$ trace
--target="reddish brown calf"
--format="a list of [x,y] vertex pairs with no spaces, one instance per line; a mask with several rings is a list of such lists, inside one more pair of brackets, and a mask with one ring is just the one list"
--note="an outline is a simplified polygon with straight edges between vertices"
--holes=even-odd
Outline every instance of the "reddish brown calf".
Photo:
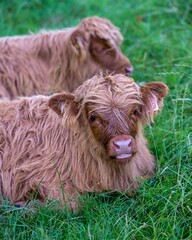
[[161,106],[164,98],[167,94],[167,88],[165,84],[153,82],[139,87],[133,80],[122,75],[107,76],[97,76],[87,81],[73,93],[62,93],[47,97],[39,96],[28,98],[23,98],[13,101],[0,101],[0,191],[2,196],[7,196],[12,202],[25,201],[36,195],[39,199],[44,200],[48,197],[52,199],[58,199],[74,208],[77,195],[89,192],[116,191],[122,191],[130,194],[138,188],[141,179],[152,177],[154,170],[155,162],[147,147],[147,142],[143,135],[144,125],[151,120]]
[[106,73],[110,72],[128,75],[134,70],[130,62],[120,50],[120,45],[123,39],[122,35],[120,34],[119,29],[106,19],[95,17],[85,18],[77,27],[54,31],[47,31],[25,36],[8,37],[0,38],[0,97],[4,97],[12,99],[18,96],[30,96],[36,94],[49,94],[55,92],[59,92],[63,90],[72,91],[80,85],[86,80],[101,72]]

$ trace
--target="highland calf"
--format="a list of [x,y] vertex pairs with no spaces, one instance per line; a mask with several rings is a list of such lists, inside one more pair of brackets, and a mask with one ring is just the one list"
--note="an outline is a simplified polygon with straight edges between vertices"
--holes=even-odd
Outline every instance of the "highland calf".
[[55,31],[46,31],[31,35],[14,37],[8,37],[0,38],[0,97],[5,97],[11,99],[17,96],[30,96],[36,94],[49,94],[55,92],[59,92],[62,90],[73,91],[87,79],[92,77],[100,72],[106,72],[121,73],[127,75],[131,73],[133,69],[129,60],[123,54],[119,48],[123,38],[118,29],[111,22],[106,19],[97,17],[91,17],[85,19],[76,27]]
[[120,74],[112,76],[96,76],[85,82],[73,93],[62,93],[56,94],[51,97],[37,96],[29,98],[22,98],[12,101],[5,100],[0,102],[0,191],[2,196],[7,196],[12,202],[25,201],[31,198],[34,192],[39,199],[43,200],[47,198],[58,199],[63,203],[72,201],[74,206],[74,200],[78,194],[89,192],[116,191],[123,191],[129,194],[136,190],[139,186],[140,179],[152,177],[154,169],[154,159],[147,147],[147,142],[143,135],[143,128],[146,123],[151,120],[161,106],[168,90],[165,84],[158,82],[151,82],[140,87],[130,78]]

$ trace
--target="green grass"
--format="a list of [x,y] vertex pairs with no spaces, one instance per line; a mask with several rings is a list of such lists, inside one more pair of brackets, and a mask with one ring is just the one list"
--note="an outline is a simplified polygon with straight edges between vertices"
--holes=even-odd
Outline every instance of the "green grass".
[[192,1],[176,0],[134,0],[108,1],[84,0],[80,1],[74,0],[35,0],[31,1],[23,0],[0,0],[0,36],[22,34],[45,28],[55,29],[75,25],[84,17],[95,15],[108,18],[116,25],[120,27],[125,39],[121,49],[131,60],[135,69],[133,76],[137,82],[162,81],[166,83],[170,89],[163,111],[156,119],[155,123],[150,128],[146,128],[146,133],[152,153],[157,157],[157,169],[156,174],[151,180],[144,182],[136,194],[132,198],[122,195],[104,194],[89,194],[81,198],[82,207],[79,213],[72,214],[64,208],[56,211],[55,202],[47,202],[45,206],[37,207],[36,211],[32,208],[18,209],[8,205],[5,201],[0,207],[0,239],[40,239],[45,240],[62,239],[92,239],[96,240],[113,239],[152,239],[156,240],[167,239],[192,239],[192,188],[191,184],[192,148],[192,24]]

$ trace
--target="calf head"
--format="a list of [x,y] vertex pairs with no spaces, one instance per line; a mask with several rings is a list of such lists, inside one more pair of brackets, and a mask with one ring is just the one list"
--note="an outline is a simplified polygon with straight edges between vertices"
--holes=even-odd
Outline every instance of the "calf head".
[[83,62],[83,60],[87,62],[91,65],[89,71],[92,69],[94,74],[98,73],[99,71],[106,72],[121,73],[125,75],[129,75],[133,72],[133,68],[130,62],[123,54],[120,49],[120,43],[122,42],[123,38],[119,31],[115,26],[111,24],[111,22],[106,19],[101,18],[97,17],[91,17],[85,19],[80,23],[78,27],[73,33],[71,37],[71,43],[75,53]]
[[91,148],[97,145],[100,150],[98,154],[109,161],[114,161],[118,163],[126,163],[132,160],[138,151],[138,140],[142,135],[142,129],[145,123],[153,119],[153,117],[159,110],[162,105],[164,97],[167,95],[168,88],[165,84],[158,82],[151,82],[140,87],[130,78],[129,78],[120,74],[114,76],[100,77],[96,76],[87,81],[72,94],[65,93],[57,94],[50,98],[49,102],[49,106],[60,115],[61,115],[71,123],[73,122],[74,126],[78,127],[87,140],[86,144]]

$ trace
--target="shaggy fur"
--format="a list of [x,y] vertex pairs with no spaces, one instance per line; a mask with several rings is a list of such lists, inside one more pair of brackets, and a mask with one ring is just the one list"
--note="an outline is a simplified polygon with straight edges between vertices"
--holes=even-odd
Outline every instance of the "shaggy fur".
[[[151,177],[154,170],[154,159],[148,150],[146,141],[143,135],[143,125],[152,118],[157,109],[153,107],[162,105],[163,98],[167,95],[167,88],[165,84],[156,82],[146,84],[140,88],[133,80],[122,75],[104,77],[98,75],[87,81],[72,94],[68,93],[55,94],[51,97],[38,96],[10,101],[6,100],[0,101],[0,189],[2,197],[8,196],[11,201],[15,202],[30,199],[35,195],[42,200],[48,197],[52,199],[58,199],[62,202],[69,201],[79,193],[109,191],[124,191],[129,194],[139,186],[137,179]],[[126,143],[126,139],[132,139],[132,144],[126,149],[122,148],[125,157],[119,159],[117,143]]]
[[59,92],[63,90],[71,91],[75,89],[87,79],[92,77],[99,72],[114,72],[129,75],[133,69],[128,59],[123,54],[119,48],[123,38],[118,29],[111,22],[106,19],[95,17],[85,18],[77,27],[54,31],[46,31],[31,35],[14,37],[8,37],[0,38],[0,97],[4,97],[12,99],[16,96],[30,96],[36,94],[48,94],[54,92]]

